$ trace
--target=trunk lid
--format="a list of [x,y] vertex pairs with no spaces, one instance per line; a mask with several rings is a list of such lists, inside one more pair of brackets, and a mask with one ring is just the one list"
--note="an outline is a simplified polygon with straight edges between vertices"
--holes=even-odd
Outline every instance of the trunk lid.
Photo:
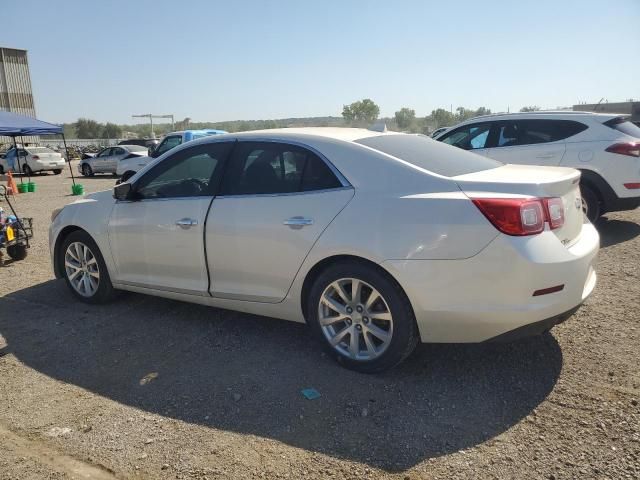
[[478,197],[515,198],[524,197],[548,198],[557,197],[562,199],[564,210],[564,224],[553,231],[565,246],[570,246],[576,241],[580,234],[584,222],[579,185],[580,171],[571,168],[531,166],[527,165],[514,165],[508,164],[501,167],[453,177],[462,191],[471,198]]

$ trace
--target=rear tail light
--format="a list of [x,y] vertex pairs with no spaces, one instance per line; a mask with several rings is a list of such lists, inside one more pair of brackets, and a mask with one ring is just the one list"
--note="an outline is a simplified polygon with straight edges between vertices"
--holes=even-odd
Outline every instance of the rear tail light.
[[564,223],[564,205],[561,198],[529,199],[497,198],[473,198],[473,202],[488,220],[501,232],[513,236],[521,236],[534,235],[540,233],[544,230],[546,221],[548,221],[551,229],[560,228]]
[[37,155],[32,155],[32,159],[34,160],[38,160],[41,158]]
[[545,198],[544,201],[546,209],[547,215],[547,219],[552,230],[562,227],[564,224],[565,219],[564,210],[564,203],[562,198]]
[[519,236],[531,235],[539,233],[544,230],[545,218],[541,199],[520,199],[498,198],[477,198],[472,201],[491,223],[500,231],[508,235]]
[[640,157],[640,142],[627,142],[625,143],[617,143],[612,145],[608,147],[605,151],[613,153],[635,157]]
[[640,182],[638,183],[626,183],[624,184],[625,188],[630,189],[640,189]]

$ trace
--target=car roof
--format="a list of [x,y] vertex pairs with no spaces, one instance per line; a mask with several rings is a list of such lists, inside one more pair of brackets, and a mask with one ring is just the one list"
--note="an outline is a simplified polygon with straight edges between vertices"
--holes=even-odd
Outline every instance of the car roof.
[[405,135],[404,133],[387,131],[388,132],[382,132],[360,128],[330,127],[294,127],[290,128],[285,128],[258,130],[230,133],[214,137],[215,138],[227,137],[244,138],[258,137],[268,139],[280,139],[308,137],[312,137],[339,140],[349,142],[371,137],[390,134]]
[[574,119],[581,118],[587,118],[598,119],[604,122],[609,119],[625,115],[623,114],[601,113],[582,111],[570,111],[560,110],[558,111],[544,111],[526,112],[498,113],[479,116],[466,120],[460,124],[482,120],[518,119],[541,118],[556,118],[565,117]]

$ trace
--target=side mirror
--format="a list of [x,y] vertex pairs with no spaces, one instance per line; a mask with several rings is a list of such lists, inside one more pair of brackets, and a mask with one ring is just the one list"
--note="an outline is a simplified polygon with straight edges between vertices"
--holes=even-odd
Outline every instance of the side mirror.
[[126,182],[125,183],[121,183],[115,186],[113,192],[113,197],[117,200],[124,201],[129,200],[132,192],[132,185]]
[[156,157],[160,156],[158,152],[157,153],[157,148],[153,147],[150,147],[149,152],[149,157],[154,158],[158,158]]

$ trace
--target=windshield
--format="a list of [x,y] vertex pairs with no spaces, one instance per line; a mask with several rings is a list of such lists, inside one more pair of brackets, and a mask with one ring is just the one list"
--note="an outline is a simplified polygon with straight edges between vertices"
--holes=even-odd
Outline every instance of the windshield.
[[618,117],[603,123],[607,126],[611,128],[619,131],[627,135],[640,139],[640,127],[629,121],[624,117]]
[[370,147],[429,171],[444,176],[451,177],[499,167],[502,163],[482,156],[468,153],[443,144],[421,135],[391,134],[393,135],[383,135],[356,140],[357,143]]

